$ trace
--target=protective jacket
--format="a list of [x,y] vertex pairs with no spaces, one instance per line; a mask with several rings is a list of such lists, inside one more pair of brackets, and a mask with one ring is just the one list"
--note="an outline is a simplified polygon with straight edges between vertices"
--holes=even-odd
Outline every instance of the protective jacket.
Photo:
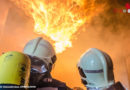
[[[50,75],[48,74],[47,76],[47,73],[45,77],[44,75],[39,82],[35,83],[31,83],[31,79],[30,82],[31,87],[32,86],[36,86],[36,88],[32,90],[71,90],[73,89],[71,89],[67,86],[66,85],[65,83],[58,80],[52,78],[51,82],[46,82],[42,79],[49,78],[49,77],[46,77]],[[29,89],[31,90],[33,89]],[[51,78],[52,77],[50,77],[50,78]]]

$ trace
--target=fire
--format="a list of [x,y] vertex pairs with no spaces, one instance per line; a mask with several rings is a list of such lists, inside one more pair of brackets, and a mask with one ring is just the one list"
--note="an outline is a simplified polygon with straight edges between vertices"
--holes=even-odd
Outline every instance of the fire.
[[68,47],[70,47],[72,46],[72,42],[71,42],[73,35],[79,28],[80,27],[85,23],[88,18],[86,16],[86,11],[85,6],[86,0],[10,0],[14,3],[20,8],[28,15],[33,18],[35,24],[34,28],[34,32],[38,33],[39,34],[43,34],[50,38],[54,41],[55,41],[54,45],[57,53],[61,53],[63,51]]

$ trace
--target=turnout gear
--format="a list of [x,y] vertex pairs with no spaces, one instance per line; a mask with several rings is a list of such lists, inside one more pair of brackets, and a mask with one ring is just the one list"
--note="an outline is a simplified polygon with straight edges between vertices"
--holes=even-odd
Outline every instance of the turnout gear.
[[52,69],[52,67],[56,60],[56,55],[54,50],[52,46],[49,42],[45,40],[41,37],[40,37],[33,39],[28,42],[25,46],[23,52],[29,56],[31,60],[31,70],[30,81],[30,85],[36,86],[37,88],[37,90],[46,90],[44,89],[50,90],[50,87],[53,90],[67,90],[67,85],[66,87],[65,83],[59,82],[61,81],[56,80],[51,77],[50,73]]
[[[28,86],[30,74],[30,61],[29,57],[25,55],[22,53],[14,51],[10,51],[12,52],[8,52],[4,54],[3,53],[1,57],[0,55],[0,86],[4,85],[5,87],[5,85],[10,86],[8,85],[14,86],[12,85],[23,86]],[[14,88],[13,90],[15,90]]]
[[33,39],[28,42],[25,46],[23,52],[28,55],[31,60],[31,71],[30,82],[31,80],[30,84],[32,85],[36,85],[37,86],[41,79],[45,78],[50,77],[50,73],[52,69],[52,65],[55,63],[56,59],[55,51],[54,50],[52,46],[49,42],[45,40],[41,37],[40,37]]
[[83,55],[80,59],[79,64],[78,62],[78,67],[82,82],[87,88],[87,90],[103,90],[103,88],[107,88],[112,85],[114,84],[114,80],[113,67],[112,61],[109,55],[104,52],[99,50],[95,48],[92,48],[90,49],[84,54]]

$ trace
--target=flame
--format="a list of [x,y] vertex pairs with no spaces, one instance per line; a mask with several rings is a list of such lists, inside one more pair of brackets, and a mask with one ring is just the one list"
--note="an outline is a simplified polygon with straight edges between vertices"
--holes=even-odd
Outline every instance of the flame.
[[54,45],[55,47],[56,53],[60,53],[66,49],[67,47],[71,47],[72,46],[72,42],[71,41],[73,36],[72,36],[79,28],[80,27],[85,23],[87,19],[86,15],[86,11],[88,11],[84,8],[85,6],[86,0],[10,0],[14,3],[20,8],[28,15],[33,18],[35,24],[34,28],[34,32],[38,33],[39,34],[44,34],[48,37],[55,41]]

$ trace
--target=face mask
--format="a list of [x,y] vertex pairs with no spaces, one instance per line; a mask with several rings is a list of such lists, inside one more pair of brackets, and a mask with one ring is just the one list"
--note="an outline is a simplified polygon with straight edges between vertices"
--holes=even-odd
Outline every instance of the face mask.
[[37,58],[32,57],[34,58],[32,58],[31,56],[31,68],[30,81],[30,85],[36,85],[40,82],[39,81],[43,79],[43,78],[48,76],[48,69],[46,68],[46,64],[41,60]]

